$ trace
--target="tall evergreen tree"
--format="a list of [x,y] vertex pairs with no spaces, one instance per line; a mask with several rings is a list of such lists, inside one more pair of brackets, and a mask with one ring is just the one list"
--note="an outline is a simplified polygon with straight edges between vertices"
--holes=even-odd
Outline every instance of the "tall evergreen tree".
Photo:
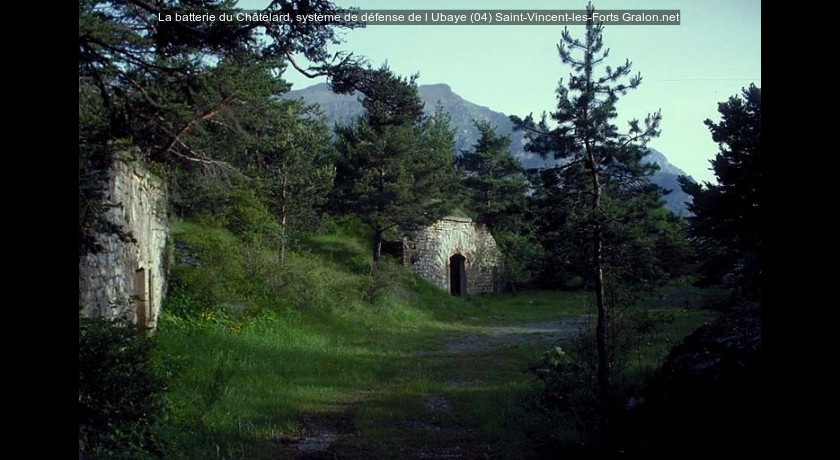
[[[170,187],[173,207],[183,217],[202,215],[225,216],[249,208],[256,212],[248,215],[261,218],[251,223],[242,222],[243,215],[228,220],[228,229],[238,234],[247,226],[252,238],[272,246],[279,246],[279,259],[284,262],[288,242],[317,226],[319,209],[332,185],[334,171],[329,127],[316,115],[314,107],[307,107],[300,101],[279,99],[289,88],[288,84],[274,75],[277,63],[267,59],[240,59],[237,64],[222,60],[213,70],[210,88],[224,91],[227,86],[236,85],[240,101],[221,110],[213,117],[212,123],[201,123],[183,134],[183,142],[224,167],[215,175],[206,168],[197,168],[186,165],[175,165]],[[272,213],[277,223],[268,222]]]
[[728,272],[736,274],[738,286],[752,298],[760,297],[762,232],[761,217],[762,201],[761,140],[761,90],[753,84],[742,90],[741,96],[734,96],[717,106],[722,119],[718,124],[709,119],[705,120],[715,142],[719,144],[719,151],[711,162],[718,184],[707,183],[702,186],[684,177],[679,178],[684,192],[692,196],[693,201],[688,207],[694,215],[688,219],[691,234],[699,243],[704,262],[703,268],[707,276],[716,277]]
[[256,187],[280,225],[279,244],[279,257],[281,264],[285,264],[285,256],[289,243],[317,228],[321,215],[320,208],[326,201],[334,181],[333,147],[330,138],[330,131],[325,121],[315,116],[314,107],[304,106],[301,101],[284,101],[270,99],[271,108],[263,113],[248,128],[250,142],[240,155],[241,159],[237,164],[244,173],[253,179]]
[[532,233],[533,228],[526,216],[526,195],[528,186],[521,163],[509,152],[510,140],[509,136],[499,136],[488,122],[474,122],[480,136],[472,150],[463,152],[456,160],[456,166],[461,177],[463,186],[467,194],[468,206],[478,221],[488,226],[501,250],[502,260],[502,277],[515,294],[517,285],[530,281],[536,260],[540,258],[539,250]]
[[[228,85],[219,84],[217,62],[231,62],[235,67],[257,57],[276,64],[275,75],[283,70],[284,63],[294,63],[294,53],[301,53],[315,63],[322,74],[339,73],[328,61],[331,57],[326,50],[327,45],[335,41],[334,28],[353,25],[291,22],[280,27],[271,23],[211,21],[157,21],[158,16],[173,13],[217,14],[235,9],[236,0],[181,0],[164,4],[133,0],[113,0],[105,2],[84,0],[80,2],[79,51],[80,92],[84,101],[97,106],[80,105],[86,116],[96,113],[102,118],[101,122],[80,127],[84,134],[80,139],[83,145],[105,138],[112,140],[123,138],[139,146],[144,155],[165,159],[173,156],[188,161],[200,162],[210,160],[184,142],[184,135],[214,119],[220,111],[247,100],[247,78],[231,81],[236,72],[226,71]],[[265,9],[270,12],[333,13],[338,8],[329,1],[311,0],[304,2],[289,0],[274,0]],[[270,39],[266,42],[257,37],[261,30]],[[357,61],[339,60],[347,65]]]
[[495,232],[516,227],[521,221],[521,216],[524,211],[527,185],[521,163],[509,151],[510,137],[498,135],[488,122],[474,122],[479,131],[480,137],[471,151],[463,151],[456,161],[456,166],[461,176],[463,185],[469,196],[469,206],[476,214],[478,221],[486,224]]
[[602,74],[596,75],[596,69],[603,65],[609,53],[609,49],[603,49],[602,26],[591,21],[594,9],[590,3],[587,7],[588,18],[583,40],[574,38],[566,28],[557,49],[561,61],[572,69],[568,83],[560,82],[556,94],[558,105],[550,117],[558,126],[549,129],[546,115],[537,123],[530,115],[524,119],[511,117],[517,128],[525,130],[529,142],[527,150],[545,155],[551,154],[562,163],[557,172],[562,172],[559,183],[573,195],[573,206],[566,219],[586,246],[586,265],[594,287],[598,314],[596,327],[598,392],[606,413],[609,398],[611,357],[608,349],[609,321],[607,280],[605,274],[612,242],[628,237],[628,226],[637,216],[624,212],[628,203],[634,203],[641,210],[646,199],[639,196],[655,190],[648,181],[653,166],[642,164],[645,142],[658,134],[659,113],[648,115],[643,125],[637,120],[630,121],[629,132],[621,134],[612,121],[617,115],[616,106],[619,96],[639,86],[642,77],[638,74],[627,79],[631,72],[630,60],[615,68],[606,66]]
[[405,231],[417,229],[444,216],[450,209],[458,184],[453,168],[454,133],[449,126],[449,119],[440,108],[429,118],[422,118],[423,105],[419,98],[414,77],[408,79],[397,77],[386,66],[376,70],[369,70],[370,76],[364,81],[380,83],[365,88],[363,103],[368,112],[353,125],[338,128],[336,146],[338,152],[336,182],[332,195],[332,206],[337,212],[357,214],[373,231],[373,260],[378,266],[381,256],[381,246],[385,232],[396,227]]
[[[285,85],[278,77],[288,63],[308,75],[335,75],[345,85],[357,83],[343,76],[355,74],[345,67],[355,67],[359,60],[347,54],[329,54],[326,46],[337,41],[334,29],[354,25],[311,22],[284,23],[205,21],[158,21],[158,17],[176,13],[217,14],[237,8],[235,0],[180,0],[172,2],[149,2],[141,0],[115,0],[101,1],[81,0],[79,6],[79,145],[80,149],[79,254],[95,250],[91,236],[96,231],[121,232],[112,228],[101,217],[108,204],[104,202],[102,182],[105,170],[118,153],[130,150],[142,159],[168,165],[231,169],[229,162],[212,154],[212,145],[233,142],[240,132],[234,123],[224,123],[221,119],[239,107],[249,107],[256,113],[264,93],[255,89],[249,74],[257,62],[269,63],[277,85]],[[266,8],[266,12],[295,13],[334,13],[338,8],[327,0],[274,0]],[[315,64],[305,70],[295,63],[295,55],[303,55]],[[218,134],[227,138],[222,142],[206,141]]]

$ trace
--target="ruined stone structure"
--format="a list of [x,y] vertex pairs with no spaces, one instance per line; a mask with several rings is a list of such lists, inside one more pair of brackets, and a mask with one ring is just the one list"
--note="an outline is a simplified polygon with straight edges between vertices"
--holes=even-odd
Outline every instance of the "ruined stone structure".
[[108,318],[125,317],[140,325],[155,328],[165,290],[166,258],[165,254],[168,231],[165,187],[161,181],[139,166],[117,160],[109,172],[105,201],[117,205],[107,211],[106,219],[130,234],[135,241],[123,241],[115,234],[98,234],[94,237],[103,250],[79,258],[79,303],[82,315]]
[[498,251],[495,240],[483,224],[474,223],[470,218],[446,217],[410,237],[404,237],[401,257],[405,265],[410,266],[425,279],[454,295],[488,294],[496,292],[499,260]]

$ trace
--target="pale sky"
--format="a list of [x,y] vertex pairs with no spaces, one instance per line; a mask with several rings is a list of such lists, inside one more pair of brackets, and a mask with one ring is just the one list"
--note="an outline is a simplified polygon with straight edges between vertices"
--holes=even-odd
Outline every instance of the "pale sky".
[[[663,152],[671,162],[699,181],[714,181],[708,162],[718,150],[702,120],[709,118],[718,121],[717,105],[751,83],[761,86],[761,0],[593,0],[596,9],[681,9],[681,24],[672,26],[626,25],[606,25],[604,31],[604,45],[611,50],[607,63],[614,67],[629,59],[633,64],[633,73],[640,72],[643,78],[641,86],[620,100],[618,107],[620,129],[631,118],[643,119],[646,114],[662,109],[661,136],[648,144]],[[387,61],[393,71],[402,75],[420,74],[418,84],[446,83],[463,98],[509,115],[538,114],[555,109],[554,92],[560,79],[568,80],[569,69],[564,67],[557,56],[556,46],[564,26],[481,26],[375,25],[342,33],[345,42],[331,50],[347,50],[367,57],[375,68]],[[383,9],[584,9],[585,0],[536,0],[517,2],[506,0],[334,0],[341,7],[357,7],[364,10]],[[309,79],[290,69],[282,76],[300,89],[326,80]],[[238,5],[246,9],[260,9],[267,1],[245,0]],[[584,26],[569,26],[573,36],[581,36]]]

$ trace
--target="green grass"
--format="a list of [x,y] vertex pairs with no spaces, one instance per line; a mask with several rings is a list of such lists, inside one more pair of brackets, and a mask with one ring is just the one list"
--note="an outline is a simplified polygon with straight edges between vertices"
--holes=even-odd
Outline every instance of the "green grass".
[[[280,267],[276,252],[244,244],[225,231],[183,222],[173,229],[179,259],[193,263],[173,266],[169,296],[160,321],[157,350],[168,371],[171,386],[167,395],[173,409],[172,458],[278,458],[281,438],[303,434],[308,420],[341,418],[356,435],[340,440],[334,449],[346,457],[370,455],[376,458],[400,458],[422,451],[461,443],[474,454],[500,455],[498,445],[520,443],[525,435],[507,424],[521,412],[520,400],[540,385],[526,370],[528,364],[539,359],[547,344],[503,345],[462,354],[447,353],[447,343],[460,338],[485,337],[498,326],[554,319],[593,312],[592,297],[589,293],[525,292],[515,296],[453,298],[393,262],[385,263],[384,276],[372,274],[366,241],[345,235],[319,235],[306,240],[300,249],[287,254],[287,266]],[[712,316],[697,307],[705,294],[689,286],[666,288],[664,297],[643,308],[673,313],[675,321],[662,331],[674,343]],[[432,401],[445,401],[444,409],[429,408]]]
[[637,344],[637,349],[631,354],[635,355],[631,361],[631,368],[640,373],[642,377],[657,367],[665,358],[672,348],[699,326],[715,318],[716,312],[703,307],[717,302],[727,294],[725,290],[717,288],[700,289],[684,284],[671,284],[663,287],[658,296],[647,299],[631,310],[638,312],[645,312],[654,321],[653,330],[644,337],[644,341]]

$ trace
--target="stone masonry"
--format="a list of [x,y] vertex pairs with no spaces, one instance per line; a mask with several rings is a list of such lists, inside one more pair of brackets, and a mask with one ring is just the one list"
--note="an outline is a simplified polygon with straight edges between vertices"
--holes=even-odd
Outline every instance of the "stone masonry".
[[98,316],[110,319],[124,317],[138,324],[152,328],[156,325],[165,290],[166,260],[166,247],[168,230],[165,189],[163,183],[141,167],[118,160],[110,170],[105,200],[117,205],[107,211],[106,218],[131,234],[135,242],[121,241],[116,234],[99,234],[94,237],[102,247],[101,251],[81,257],[79,263],[79,297],[80,313],[85,316]]
[[475,223],[469,218],[455,217],[445,217],[411,237],[405,237],[403,241],[403,263],[411,267],[424,278],[442,289],[451,292],[453,282],[457,282],[459,275],[453,276],[452,270],[457,268],[459,259],[452,257],[458,255],[463,256],[463,268],[461,272],[466,278],[465,284],[466,292],[460,292],[461,295],[484,294],[496,292],[499,257],[495,240],[483,224]]

